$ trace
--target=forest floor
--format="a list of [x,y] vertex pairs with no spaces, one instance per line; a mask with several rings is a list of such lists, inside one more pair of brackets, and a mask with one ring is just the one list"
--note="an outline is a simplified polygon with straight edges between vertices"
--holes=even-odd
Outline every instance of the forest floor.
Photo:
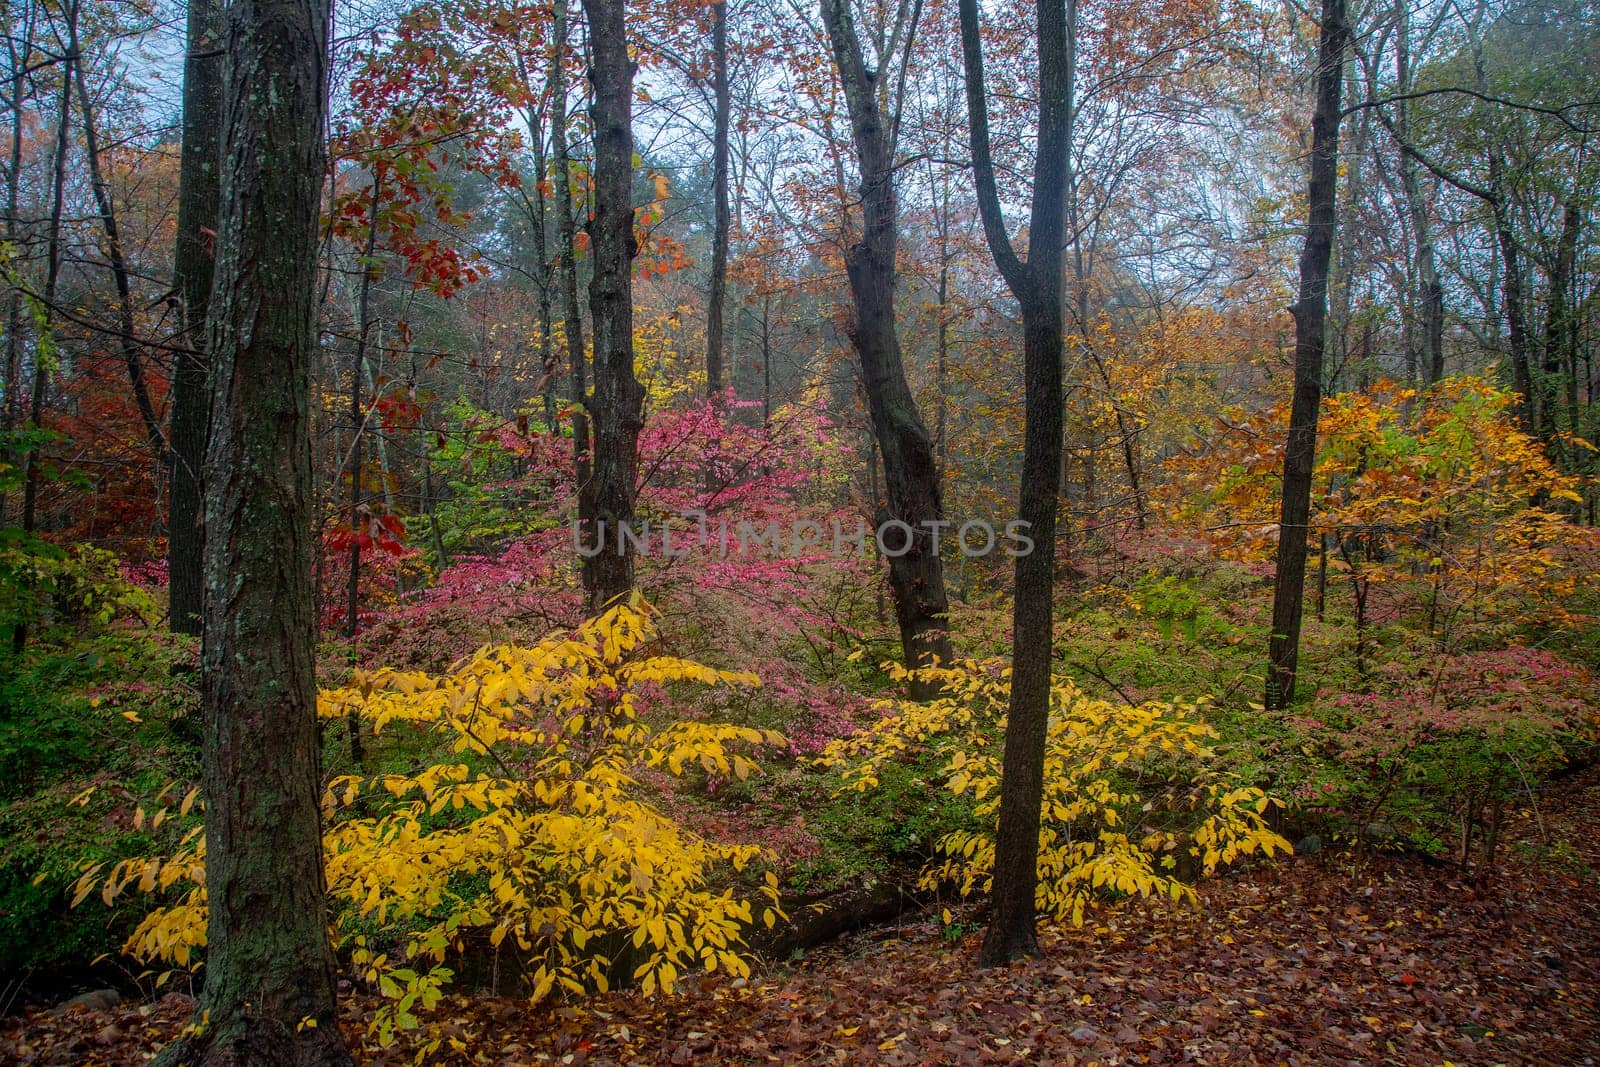
[[[419,1030],[384,1050],[367,1043],[365,1023],[373,998],[345,997],[345,1030],[364,1064],[410,1063],[421,1040],[442,1036],[446,1044],[423,1062],[484,1064],[759,1063],[990,1064],[1261,1063],[1600,1064],[1600,766],[1550,784],[1536,811],[1518,812],[1494,872],[1468,872],[1406,856],[1330,853],[1257,866],[1201,885],[1202,910],[1133,902],[1097,912],[1082,930],[1045,928],[1043,958],[1000,969],[978,971],[976,915],[947,927],[937,915],[867,930],[741,981],[709,976],[681,986],[678,995],[648,999],[626,991],[535,1010],[516,998],[446,997]],[[154,1004],[96,1012],[38,1013],[0,1025],[0,1063],[138,1065],[185,1022],[193,1001],[171,994]]]

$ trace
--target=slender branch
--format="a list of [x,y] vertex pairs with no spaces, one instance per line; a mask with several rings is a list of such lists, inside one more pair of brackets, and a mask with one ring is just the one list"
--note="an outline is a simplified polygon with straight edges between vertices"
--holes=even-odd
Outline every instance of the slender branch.
[[1587,126],[1574,122],[1567,113],[1588,108],[1600,108],[1600,100],[1579,101],[1554,108],[1511,100],[1464,87],[1442,87],[1433,89],[1394,94],[1379,98],[1369,99],[1350,105],[1342,110],[1341,117],[1345,117],[1365,109],[1381,108],[1388,104],[1443,95],[1461,95],[1499,106],[1555,118],[1577,134],[1600,134],[1600,126]]
[[966,90],[971,132],[972,164],[982,224],[998,268],[1014,292],[1028,286],[1028,271],[1018,256],[1007,232],[999,200],[990,145],[989,121],[984,81],[982,46],[978,20],[977,0],[959,0],[959,14],[966,76]]

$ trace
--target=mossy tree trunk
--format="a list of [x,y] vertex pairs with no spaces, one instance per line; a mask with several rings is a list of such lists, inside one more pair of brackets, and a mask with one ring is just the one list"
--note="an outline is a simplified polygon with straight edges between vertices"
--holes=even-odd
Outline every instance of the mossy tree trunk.
[[212,426],[206,457],[205,522],[202,683],[204,718],[203,762],[209,914],[205,983],[193,1036],[163,1052],[164,1063],[349,1065],[335,1015],[335,963],[328,937],[319,804],[320,753],[315,711],[309,375],[316,348],[317,221],[324,173],[329,7],[327,0],[235,0],[227,27],[224,141],[216,268],[209,320]]

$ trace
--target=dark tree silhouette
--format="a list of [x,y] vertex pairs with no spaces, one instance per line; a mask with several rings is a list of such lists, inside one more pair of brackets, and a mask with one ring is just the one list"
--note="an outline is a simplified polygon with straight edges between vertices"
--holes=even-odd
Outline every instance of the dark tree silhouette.
[[168,535],[170,628],[175,632],[199,634],[203,597],[202,560],[204,533],[202,517],[202,479],[209,413],[205,352],[205,328],[214,268],[212,246],[217,228],[222,98],[222,14],[219,0],[190,0],[187,16],[187,48],[184,71],[182,146],[180,162],[178,223],[174,265],[174,289],[180,302],[183,350],[175,359],[169,431],[170,465],[170,505]]
[[630,544],[620,537],[620,527],[632,521],[637,472],[637,441],[642,425],[643,388],[635,376],[632,329],[631,282],[632,259],[636,251],[632,199],[634,147],[631,126],[633,65],[627,50],[625,0],[583,0],[589,27],[590,78],[593,89],[591,116],[594,144],[593,212],[589,224],[594,271],[589,290],[593,337],[594,393],[590,404],[593,434],[592,470],[581,488],[580,513],[590,528],[589,554],[584,561],[584,585],[594,610],[633,587],[634,563]]
[[[943,521],[941,492],[932,443],[906,380],[895,317],[897,214],[894,155],[899,115],[884,115],[877,84],[887,72],[867,70],[849,0],[822,0],[821,10],[848,107],[860,178],[862,225],[860,237],[845,250],[845,263],[854,302],[854,318],[848,332],[861,361],[863,386],[883,466],[888,509],[881,519],[902,521],[914,532],[904,553],[889,558],[889,573],[906,665],[926,666],[935,658],[947,664],[951,657],[943,566],[935,547],[934,523]],[[909,57],[921,4],[909,9],[904,5],[886,50],[893,53],[895,43]],[[911,695],[926,699],[934,687],[914,682]],[[892,533],[884,535],[891,551],[899,548]]]
[[1322,7],[1308,200],[1308,229],[1299,264],[1300,286],[1297,302],[1291,308],[1296,328],[1294,384],[1285,456],[1265,705],[1270,709],[1284,708],[1293,700],[1302,625],[1311,487],[1321,395],[1329,269],[1336,223],[1338,141],[1344,58],[1349,39],[1345,0],[1324,0]]
[[1063,437],[1063,360],[1062,257],[1075,61],[1076,0],[1038,0],[1036,31],[1039,60],[1039,117],[1027,262],[1020,260],[1005,229],[991,156],[977,0],[959,0],[973,166],[982,222],[993,259],[1021,307],[1024,334],[1025,434],[1018,514],[1034,544],[1031,552],[1016,557],[1012,686],[1006,729],[990,923],[979,957],[986,967],[1038,952],[1036,929],[1037,865],[1053,642],[1052,623],[1055,535]]

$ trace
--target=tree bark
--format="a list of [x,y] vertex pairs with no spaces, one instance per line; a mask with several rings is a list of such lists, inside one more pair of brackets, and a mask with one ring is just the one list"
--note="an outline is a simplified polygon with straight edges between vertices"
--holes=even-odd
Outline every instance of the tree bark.
[[713,147],[713,181],[714,211],[710,281],[707,302],[707,340],[706,363],[708,396],[716,397],[724,387],[724,322],[730,223],[729,186],[729,133],[731,106],[728,65],[727,0],[712,0],[714,124]]
[[[845,263],[854,301],[854,320],[848,331],[859,356],[873,430],[883,458],[888,514],[883,519],[902,522],[914,532],[904,553],[890,556],[889,575],[905,662],[911,668],[951,661],[943,567],[937,541],[943,522],[942,499],[932,443],[907,383],[897,331],[894,295],[896,283],[897,199],[894,181],[895,117],[885,115],[880,104],[884,71],[868,72],[848,0],[821,0],[821,10],[848,107],[860,175],[862,230],[859,239],[845,250]],[[920,4],[905,25],[895,28],[909,54]],[[910,688],[914,700],[933,697],[938,687],[918,680]]]
[[163,1050],[165,1063],[321,1065],[353,1063],[341,1040],[335,1006],[335,961],[330,947],[318,801],[320,758],[315,706],[315,598],[312,583],[310,376],[316,349],[317,224],[325,163],[324,140],[330,11],[327,0],[235,0],[227,27],[225,123],[215,285],[209,317],[213,425],[207,452],[206,515],[204,632],[202,661],[203,753],[209,918],[205,985],[196,1015],[199,1033]]
[[562,300],[564,330],[569,366],[569,398],[572,404],[574,477],[580,490],[580,522],[583,516],[582,487],[589,481],[591,444],[588,411],[587,359],[585,349],[576,264],[576,238],[570,155],[567,139],[568,115],[566,69],[565,64],[569,39],[568,9],[566,0],[557,0],[553,6],[553,39],[550,77],[551,93],[551,131],[554,172],[553,178],[559,242],[559,275]]
[[1024,336],[1025,430],[1018,512],[1033,549],[1016,557],[1013,620],[1012,684],[1006,725],[990,921],[979,956],[980,965],[992,966],[1039,952],[1035,926],[1039,835],[1052,667],[1054,550],[1063,445],[1063,370],[1062,257],[1076,59],[1077,0],[1038,0],[1035,38],[1039,57],[1039,115],[1027,262],[1019,260],[1005,228],[991,156],[977,0],[960,0],[959,7],[973,166],[982,224],[993,259],[1021,307]]
[[222,43],[223,19],[220,0],[189,0],[183,96],[182,150],[180,160],[178,221],[174,265],[174,287],[180,300],[182,345],[174,364],[169,431],[170,467],[168,545],[169,573],[169,627],[175,632],[199,635],[203,597],[202,557],[204,538],[202,518],[203,469],[209,419],[205,326],[211,291],[218,215],[223,62],[215,53]]
[[591,118],[594,140],[594,208],[588,227],[594,266],[589,292],[592,323],[595,379],[593,403],[593,467],[589,478],[580,489],[580,514],[588,527],[583,577],[591,608],[596,611],[634,586],[633,546],[621,536],[621,528],[632,523],[637,471],[637,441],[642,425],[643,388],[635,377],[632,330],[631,283],[632,259],[636,251],[632,198],[634,144],[630,125],[634,69],[627,50],[625,0],[583,0],[589,26],[590,78],[593,90]]
[[1311,488],[1321,396],[1329,268],[1336,225],[1338,141],[1344,58],[1350,35],[1345,0],[1322,0],[1308,205],[1308,229],[1299,264],[1301,286],[1296,304],[1290,308],[1296,327],[1294,384],[1285,455],[1265,704],[1270,710],[1288,707],[1294,696],[1302,618]]

